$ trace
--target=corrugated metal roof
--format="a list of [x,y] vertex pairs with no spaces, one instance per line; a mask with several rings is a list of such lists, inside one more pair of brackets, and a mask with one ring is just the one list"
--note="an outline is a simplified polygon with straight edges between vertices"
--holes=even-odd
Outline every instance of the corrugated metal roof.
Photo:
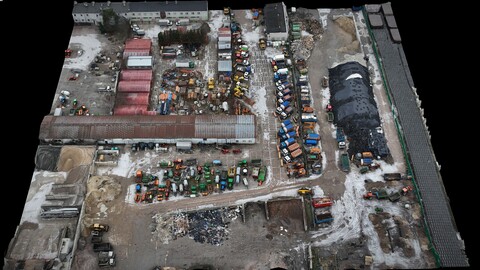
[[148,105],[149,103],[149,99],[150,93],[118,93],[116,97],[116,101],[115,106],[121,105]]
[[150,91],[150,81],[120,81],[118,85],[118,92],[135,93],[143,92],[145,93],[149,93]]
[[208,1],[165,1],[160,2],[133,2],[129,3],[131,12],[154,12],[167,11],[165,12],[174,11],[208,11]]
[[[255,125],[255,116],[251,115],[233,116],[229,115],[227,116],[205,115],[197,116],[193,115],[185,116],[160,116],[144,115],[100,116],[83,117],[77,116],[57,116],[48,115],[44,117],[42,124],[39,137],[41,140],[64,139],[91,139],[96,140],[122,138],[207,138],[255,138],[256,134]],[[132,106],[125,106],[125,108],[135,108]],[[146,107],[137,107],[141,109],[144,108],[146,112]],[[124,108],[118,106],[116,110]]]
[[124,50],[123,55],[123,57],[124,59],[130,56],[149,56],[150,54],[150,49],[135,49],[131,48],[133,49],[128,49]]
[[129,56],[127,60],[127,67],[151,67],[153,63],[153,59],[152,56]]
[[136,105],[131,104],[127,105],[117,105],[115,106],[113,111],[114,113],[114,115],[142,115],[144,111],[148,110],[147,109],[147,105]]
[[125,81],[152,81],[152,79],[153,75],[152,70],[122,70],[120,74],[120,80]]
[[131,39],[126,41],[125,44],[125,50],[128,49],[151,49],[152,43],[151,39],[145,38],[146,39],[141,38],[143,39]]

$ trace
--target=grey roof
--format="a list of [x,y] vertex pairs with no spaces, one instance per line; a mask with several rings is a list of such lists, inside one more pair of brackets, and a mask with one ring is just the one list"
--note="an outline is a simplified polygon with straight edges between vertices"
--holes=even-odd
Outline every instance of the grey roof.
[[228,72],[232,71],[232,61],[230,60],[219,60],[218,63],[218,71],[221,72]]
[[282,2],[278,2],[280,3],[274,3],[265,5],[264,12],[264,18],[266,30],[267,33],[271,33],[286,32],[287,30],[284,17],[287,15],[285,14],[284,13],[284,7]]
[[256,137],[256,119],[254,115],[194,115],[182,116],[166,115],[162,116],[140,115],[102,116],[82,117],[60,116],[56,117],[51,115],[46,115],[43,120],[40,129],[39,140],[45,140],[66,139],[97,140],[121,138],[125,139],[154,138],[219,138],[250,139]]
[[387,15],[393,15],[393,11],[391,5],[391,3],[389,2],[382,4],[382,9],[384,14]]
[[457,238],[457,230],[449,204],[449,199],[445,191],[440,173],[436,165],[436,161],[428,134],[423,123],[420,109],[416,103],[416,96],[412,89],[413,83],[404,53],[402,45],[391,42],[387,28],[373,29],[376,43],[382,56],[382,61],[390,89],[398,114],[414,173],[424,207],[425,215],[435,249],[438,253],[442,267],[464,267],[469,265],[464,249],[463,242]]
[[99,13],[104,9],[113,9],[116,13],[120,14],[121,13],[127,13],[129,10],[129,3],[125,3],[125,5],[124,6],[122,2],[109,2],[111,3],[103,2],[95,2],[94,4],[91,2],[82,2],[84,3],[80,3],[74,4],[73,8],[72,13]]
[[369,5],[365,5],[365,7],[368,13],[378,13],[380,11],[381,5],[377,4],[367,4]]
[[387,15],[389,16],[385,16],[386,22],[387,22],[387,26],[391,28],[397,28],[397,24],[394,16],[392,15]]
[[164,1],[160,2],[129,2],[131,12],[148,12],[163,11],[167,12],[174,11],[208,11],[208,1]]
[[381,15],[377,14],[369,14],[368,16],[370,23],[371,27],[374,28],[379,28],[383,27],[383,21]]

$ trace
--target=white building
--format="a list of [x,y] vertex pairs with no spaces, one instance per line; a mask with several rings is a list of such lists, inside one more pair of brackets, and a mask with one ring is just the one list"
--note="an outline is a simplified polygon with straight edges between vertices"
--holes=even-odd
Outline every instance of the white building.
[[111,1],[103,2],[79,3],[74,0],[74,6],[72,12],[74,23],[97,24],[102,23],[102,10],[107,9],[111,9],[120,16],[122,16],[133,21],[150,22],[155,22],[159,19],[165,19],[176,20],[184,18],[187,18],[193,21],[208,20],[208,1],[176,1],[154,2],[109,2]]
[[267,39],[271,41],[285,41],[288,39],[289,29],[287,10],[285,4],[282,2],[278,3],[274,3],[265,5],[264,12],[265,29],[266,31]]

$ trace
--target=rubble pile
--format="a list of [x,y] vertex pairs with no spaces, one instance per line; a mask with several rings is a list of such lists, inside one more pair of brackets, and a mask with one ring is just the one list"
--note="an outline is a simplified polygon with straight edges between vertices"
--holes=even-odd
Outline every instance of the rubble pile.
[[222,215],[220,210],[206,210],[206,211],[190,213],[188,216],[188,220],[190,225],[189,230],[189,237],[195,241],[201,243],[208,243],[214,245],[220,245],[228,234],[227,225],[223,222]]
[[313,36],[309,35],[310,36],[305,36],[298,40],[293,41],[291,45],[291,50],[293,53],[294,59],[308,59],[314,46],[314,41],[315,43]]
[[313,35],[313,39],[316,40],[320,38],[320,37],[324,32],[321,22],[315,19],[305,19],[302,24],[302,30],[304,30],[308,32]]
[[183,213],[179,213],[173,217],[173,223],[172,221],[171,231],[174,239],[185,236],[188,232],[189,228],[189,221],[187,215]]
[[240,208],[237,207],[232,209],[214,209],[184,214],[186,213],[179,213],[173,216],[171,222],[170,231],[173,239],[187,235],[196,242],[203,243],[207,243],[218,246],[221,245],[224,240],[226,240],[229,232],[227,228],[229,223],[237,218],[240,212]]

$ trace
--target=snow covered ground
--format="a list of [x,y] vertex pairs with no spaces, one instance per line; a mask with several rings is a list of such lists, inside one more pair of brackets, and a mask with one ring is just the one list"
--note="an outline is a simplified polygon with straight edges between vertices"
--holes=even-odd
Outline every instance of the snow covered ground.
[[267,99],[267,95],[265,85],[261,87],[257,88],[254,94],[254,98],[256,101],[254,105],[253,106],[253,111],[257,116],[262,118],[262,121],[266,121],[268,117]]
[[368,217],[369,213],[373,213],[376,206],[381,206],[385,211],[395,215],[402,215],[405,210],[397,204],[393,204],[389,201],[372,201],[360,199],[366,191],[364,185],[364,180],[368,178],[374,181],[383,181],[382,174],[390,172],[394,172],[398,171],[398,164],[390,165],[381,161],[381,169],[362,175],[357,170],[353,170],[346,176],[345,187],[345,193],[338,201],[337,199],[332,207],[332,213],[334,220],[331,225],[325,228],[321,228],[317,231],[311,232],[314,246],[327,247],[333,244],[357,238],[363,233],[367,237],[368,241],[367,245],[374,258],[374,265],[379,265],[383,263],[393,266],[400,265],[407,268],[417,265],[421,261],[421,254],[420,245],[418,239],[409,239],[415,251],[415,256],[412,258],[408,258],[398,253],[385,253],[381,250],[379,237]]
[[[133,176],[135,171],[134,168],[136,163],[132,162],[130,157],[130,153],[126,152],[119,157],[117,166],[112,168],[110,167],[97,167],[97,174],[100,175],[116,175],[128,178]],[[150,155],[150,153],[146,153],[146,155]]]
[[84,51],[82,55],[78,57],[70,58],[65,58],[64,68],[76,68],[84,70],[88,70],[88,65],[92,62],[97,54],[99,54],[102,48],[102,44],[98,39],[98,34],[87,34],[80,36],[71,36],[69,48],[75,43],[80,44],[80,48]]

